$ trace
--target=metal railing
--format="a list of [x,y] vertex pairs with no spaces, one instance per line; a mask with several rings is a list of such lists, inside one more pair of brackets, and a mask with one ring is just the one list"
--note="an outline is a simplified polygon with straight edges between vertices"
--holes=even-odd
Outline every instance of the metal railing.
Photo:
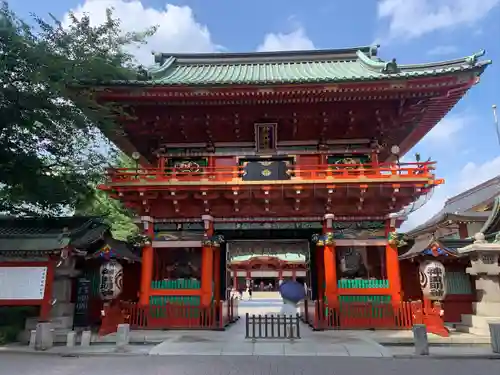
[[250,315],[246,312],[245,321],[245,338],[254,341],[258,339],[286,339],[292,341],[301,338],[300,331],[300,314],[292,315]]

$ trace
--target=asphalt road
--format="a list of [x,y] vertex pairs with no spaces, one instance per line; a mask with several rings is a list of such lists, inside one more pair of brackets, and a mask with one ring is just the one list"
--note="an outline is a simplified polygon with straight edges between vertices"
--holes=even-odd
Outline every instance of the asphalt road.
[[389,375],[393,374],[404,375],[439,375],[443,374],[468,375],[500,374],[500,360],[455,359],[451,360],[429,359],[381,359],[338,357],[319,357],[231,356],[223,357],[219,356],[125,357],[103,357],[65,358],[43,355],[24,355],[0,354],[0,375],[13,375],[17,374],[36,375],[154,375],[292,375],[300,374],[305,375]]

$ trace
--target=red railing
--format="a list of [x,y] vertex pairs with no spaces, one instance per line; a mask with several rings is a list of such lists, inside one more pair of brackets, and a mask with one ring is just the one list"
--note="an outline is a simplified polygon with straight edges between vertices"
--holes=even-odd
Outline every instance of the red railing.
[[[426,163],[375,164],[294,165],[289,166],[287,171],[293,181],[324,180],[337,180],[358,178],[362,177],[372,179],[389,180],[395,177],[406,179],[426,179],[434,178],[434,162],[424,162]],[[141,182],[196,181],[204,182],[209,181],[219,182],[241,180],[246,170],[243,166],[219,167],[199,167],[189,170],[182,168],[140,168],[136,169],[128,168],[108,169],[108,175],[112,183]]]
[[402,302],[395,304],[389,302],[385,303],[371,302],[362,303],[356,302],[341,302],[334,306],[330,306],[324,302],[316,301],[306,300],[301,307],[301,318],[314,329],[318,330],[331,329],[346,329],[350,330],[361,329],[383,329],[387,330],[398,329],[404,330],[409,329],[416,323],[414,313],[416,306],[410,302]]
[[141,306],[136,303],[122,302],[122,310],[126,317],[126,321],[132,329],[221,329],[234,322],[239,318],[238,313],[238,301],[234,299],[230,299],[226,301],[221,301],[208,306],[195,306],[178,303],[169,303],[159,306]]

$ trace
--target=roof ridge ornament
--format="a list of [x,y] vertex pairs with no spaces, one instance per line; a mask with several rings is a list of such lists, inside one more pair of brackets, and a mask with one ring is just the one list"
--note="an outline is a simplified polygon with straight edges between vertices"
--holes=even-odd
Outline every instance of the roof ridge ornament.
[[390,62],[386,62],[384,65],[384,67],[381,71],[382,73],[391,74],[396,74],[400,72],[400,69],[397,63],[396,58],[393,58]]
[[378,53],[378,48],[380,48],[380,44],[374,44],[369,47],[369,58],[376,57]]
[[465,63],[470,66],[475,66],[477,63],[479,58],[485,55],[486,52],[485,49],[481,49],[481,50],[465,58]]
[[371,55],[371,49],[370,51],[370,55],[368,55],[359,49],[356,54],[361,63],[365,65],[369,68],[383,74],[395,74],[400,73],[401,70],[397,63],[395,58],[388,62],[383,61],[377,58],[376,60],[372,58],[375,55]]
[[137,68],[136,73],[137,71],[137,75],[136,77],[137,81],[146,81],[150,79],[151,77],[151,76],[147,70],[148,69],[145,69],[143,65],[139,65]]

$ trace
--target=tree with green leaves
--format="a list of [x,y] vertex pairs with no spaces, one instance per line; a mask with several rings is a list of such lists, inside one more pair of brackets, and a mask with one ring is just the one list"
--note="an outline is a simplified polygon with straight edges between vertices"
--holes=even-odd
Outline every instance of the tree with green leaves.
[[107,10],[105,23],[93,27],[88,16],[80,18],[70,15],[71,25],[63,25],[54,18],[47,22],[34,15],[31,25],[18,18],[4,1],[0,9],[0,109],[0,213],[18,215],[58,215],[67,213],[91,197],[97,198],[95,205],[114,205],[120,203],[104,200],[104,195],[96,192],[95,187],[102,177],[113,147],[105,142],[102,133],[112,131],[114,108],[97,104],[92,95],[73,95],[71,87],[75,82],[86,81],[98,82],[136,78],[137,68],[132,55],[125,52],[135,45],[143,43],[156,29],[149,29],[139,33],[123,33],[118,19],[114,18],[112,10]]
[[[114,238],[123,241],[128,241],[135,242],[136,238],[139,234],[139,229],[131,218],[132,214],[120,201],[110,198],[105,191],[99,190],[96,184],[88,194],[80,197],[75,206],[75,214],[85,216],[98,216],[104,218],[105,222],[110,225],[112,234]],[[116,161],[114,165],[119,168],[130,168],[136,164],[125,155],[119,153]]]

